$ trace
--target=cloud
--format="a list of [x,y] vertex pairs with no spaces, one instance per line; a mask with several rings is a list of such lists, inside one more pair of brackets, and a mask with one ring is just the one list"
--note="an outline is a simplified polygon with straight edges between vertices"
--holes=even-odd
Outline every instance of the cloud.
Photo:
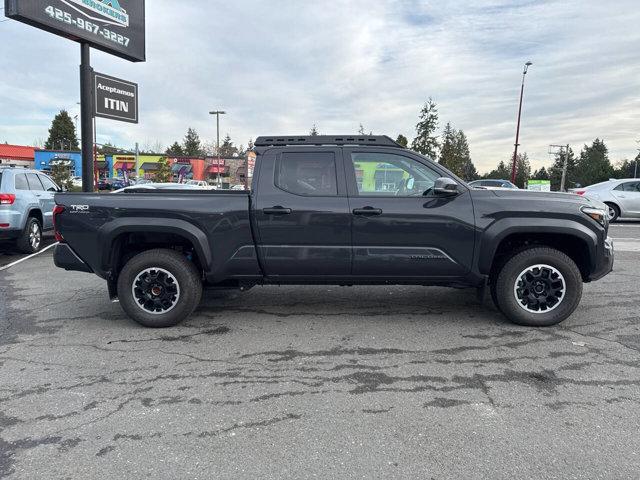
[[[133,125],[98,119],[98,139],[125,146],[159,141],[166,145],[182,138],[188,126],[195,127],[206,141],[215,139],[215,122],[207,111],[220,108],[229,111],[222,119],[221,134],[229,133],[238,144],[262,134],[306,134],[314,122],[322,133],[356,133],[360,123],[373,133],[411,136],[422,104],[431,95],[438,103],[442,125],[447,121],[466,131],[474,160],[482,172],[494,167],[499,160],[507,159],[513,148],[522,63],[531,59],[534,63],[527,77],[520,148],[529,153],[535,167],[551,163],[546,149],[549,143],[571,143],[575,151],[596,137],[605,138],[613,160],[635,156],[640,132],[640,12],[632,0],[603,3],[598,1],[459,1],[455,2],[334,0],[319,2],[301,0],[210,2],[154,0],[147,3],[147,63],[133,64],[94,50],[92,60],[95,70],[139,82],[141,99],[141,124]],[[62,107],[77,114],[79,45],[16,22],[0,23],[0,57],[4,59],[4,72],[0,82],[0,141],[27,143],[46,135],[51,116]]]

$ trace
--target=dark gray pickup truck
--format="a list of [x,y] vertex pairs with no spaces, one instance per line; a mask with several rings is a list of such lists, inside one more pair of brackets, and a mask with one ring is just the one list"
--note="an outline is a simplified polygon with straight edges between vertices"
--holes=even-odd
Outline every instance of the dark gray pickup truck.
[[523,325],[548,326],[562,321],[572,314],[581,299],[583,283],[601,278],[613,269],[613,246],[608,236],[608,218],[605,206],[576,195],[515,190],[474,189],[435,162],[403,148],[386,136],[260,137],[255,144],[257,159],[251,192],[227,191],[144,190],[111,194],[57,194],[54,216],[58,244],[54,256],[57,267],[96,274],[106,280],[110,297],[119,300],[126,313],[140,324],[151,327],[165,327],[177,324],[192,313],[200,301],[203,288],[245,288],[268,284],[401,284],[473,287],[483,294],[487,287],[496,306],[509,320]]

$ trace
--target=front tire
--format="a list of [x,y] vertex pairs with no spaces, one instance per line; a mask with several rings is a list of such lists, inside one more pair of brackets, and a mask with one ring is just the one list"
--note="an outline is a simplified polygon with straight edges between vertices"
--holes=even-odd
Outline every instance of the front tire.
[[29,217],[27,221],[24,229],[16,243],[17,248],[21,253],[30,254],[36,253],[40,250],[42,242],[42,228],[37,218],[33,217]]
[[201,277],[195,265],[178,252],[166,249],[156,249],[137,254],[126,263],[119,276],[117,286],[120,304],[129,317],[145,327],[162,328],[174,326],[186,319],[200,303],[202,292],[202,284]]
[[538,247],[521,251],[508,260],[500,270],[495,285],[495,295],[500,311],[512,322],[520,325],[540,327],[553,325],[562,322],[574,312],[580,302],[583,286],[581,273],[573,260],[561,251],[546,247]]

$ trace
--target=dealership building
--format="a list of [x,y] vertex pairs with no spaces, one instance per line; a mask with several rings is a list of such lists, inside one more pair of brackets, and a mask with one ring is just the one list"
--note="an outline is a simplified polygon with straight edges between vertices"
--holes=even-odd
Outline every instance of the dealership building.
[[34,168],[35,147],[4,144],[0,144],[0,165],[7,166],[12,166],[30,168]]

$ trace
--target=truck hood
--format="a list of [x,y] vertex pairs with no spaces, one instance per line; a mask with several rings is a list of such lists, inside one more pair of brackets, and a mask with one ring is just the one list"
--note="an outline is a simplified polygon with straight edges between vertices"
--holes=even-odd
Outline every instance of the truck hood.
[[573,203],[582,206],[589,206],[607,211],[606,205],[601,201],[571,193],[557,192],[544,192],[525,190],[506,190],[491,190],[498,197],[505,198],[505,200],[512,199],[520,201],[527,200],[534,202],[542,202],[546,201],[553,202]]

